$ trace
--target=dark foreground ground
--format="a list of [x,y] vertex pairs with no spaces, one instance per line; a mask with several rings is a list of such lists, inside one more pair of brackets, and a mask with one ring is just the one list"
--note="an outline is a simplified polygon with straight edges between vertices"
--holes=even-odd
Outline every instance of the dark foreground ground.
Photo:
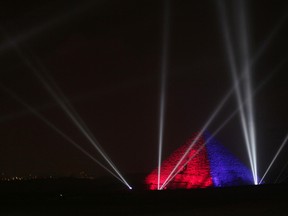
[[108,181],[100,187],[93,180],[83,180],[64,179],[60,180],[51,180],[12,182],[4,182],[0,183],[0,215],[10,216],[19,215],[93,215],[163,215],[167,216],[174,215],[237,215],[241,216],[254,215],[268,216],[288,215],[288,201],[287,203],[288,187],[286,184],[251,186],[244,186],[224,188],[216,188],[185,190],[149,191],[141,189],[130,190],[116,187],[109,187]]

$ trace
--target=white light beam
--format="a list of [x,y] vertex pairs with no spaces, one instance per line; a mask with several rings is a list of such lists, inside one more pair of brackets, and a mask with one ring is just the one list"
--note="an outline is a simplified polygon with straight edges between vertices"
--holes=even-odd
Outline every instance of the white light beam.
[[[84,122],[77,114],[77,117],[82,120],[77,119],[73,113],[74,110],[68,109],[72,107],[72,106],[69,102],[69,105],[65,104],[69,101],[63,96],[65,95],[60,93],[59,94],[60,90],[57,86],[58,94],[56,92],[51,86],[39,73],[39,72],[32,62],[28,59],[13,41],[11,41],[11,42],[15,49],[18,54],[22,59],[27,66],[39,80],[43,85],[44,87],[60,106],[64,111],[66,114],[75,125],[83,134],[87,139],[95,148],[107,162],[111,167],[118,175],[129,189],[132,188],[124,178],[108,156],[104,153],[96,139],[90,136],[89,131],[87,133],[86,129],[84,129],[88,127],[84,125],[84,126],[80,124],[80,122],[84,123]],[[44,68],[42,64],[38,64],[43,68]],[[53,82],[54,86],[56,86],[56,82]],[[58,95],[61,94],[62,98]],[[49,81],[52,81],[51,77]]]
[[168,176],[160,188],[161,190],[163,189],[163,185],[167,184],[166,183],[174,173],[187,155],[193,147],[194,145],[202,135],[204,132],[215,118],[222,108],[233,92],[234,91],[230,90],[218,105],[217,107],[212,114],[198,134],[194,140],[189,146],[182,157],[180,159]]
[[288,140],[288,134],[287,134],[278,150],[277,151],[268,167],[265,172],[259,183],[260,185],[266,176],[268,172],[271,168],[277,158],[282,150],[286,144]]
[[256,179],[254,167],[253,156],[251,148],[250,138],[249,134],[248,125],[245,113],[243,107],[241,106],[243,99],[243,97],[240,88],[238,84],[239,80],[237,73],[235,58],[233,50],[232,42],[231,40],[227,22],[227,18],[225,6],[222,1],[218,1],[218,8],[220,12],[220,16],[221,24],[226,46],[227,56],[228,57],[230,70],[232,77],[234,85],[236,96],[238,106],[240,109],[239,111],[241,124],[244,137],[247,151],[250,165],[253,175],[254,181],[254,183]]
[[158,153],[158,182],[157,186],[158,190],[160,189],[161,171],[162,154],[163,144],[164,131],[165,113],[166,90],[167,74],[168,58],[169,36],[169,28],[170,24],[169,20],[170,14],[170,0],[169,1],[165,1],[164,15],[163,38],[162,50],[161,69],[161,75],[160,79],[161,84],[160,93],[160,103],[159,118],[159,122]]
[[[272,76],[276,74],[287,61],[288,58],[286,57],[267,75],[257,87],[253,93],[253,97],[263,88],[265,84],[266,84],[271,80]],[[217,135],[228,123],[239,111],[240,107],[237,107],[215,131],[213,132],[211,137],[213,137]],[[190,160],[194,158],[194,154],[178,171],[170,176],[163,184],[161,188],[162,189],[177,175]],[[223,105],[232,94],[233,92],[233,87],[226,95],[223,100],[221,104],[223,103]],[[246,102],[247,104],[247,98],[246,101],[241,104],[242,108]],[[207,142],[211,140],[209,138],[208,141],[206,141],[204,145],[206,145]],[[202,148],[202,147],[203,146],[199,147]]]
[[40,119],[48,126],[58,133],[59,134],[70,143],[79,150],[95,162],[100,166],[107,171],[116,178],[123,183],[124,183],[122,179],[121,179],[116,175],[109,169],[84,149],[67,135],[58,128],[46,118],[42,115],[34,108],[26,103],[14,93],[6,87],[4,85],[0,84],[0,88],[17,101],[23,106]]

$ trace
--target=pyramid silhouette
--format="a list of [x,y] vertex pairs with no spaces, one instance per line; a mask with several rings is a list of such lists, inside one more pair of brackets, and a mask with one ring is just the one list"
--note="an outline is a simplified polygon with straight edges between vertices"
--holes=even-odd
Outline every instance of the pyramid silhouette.
[[[161,163],[161,169],[160,186],[165,183],[164,189],[189,189],[194,188],[219,187],[245,185],[249,185],[253,183],[253,179],[251,171],[235,156],[226,148],[222,145],[207,132],[197,138],[197,134],[194,134],[184,145],[177,149],[165,160]],[[145,182],[149,190],[156,190],[158,186],[158,168],[156,168],[146,177]],[[173,177],[171,181],[166,185],[166,179],[172,177]],[[178,163],[178,167],[176,170],[175,167]],[[187,156],[183,157],[184,153]],[[174,170],[171,176],[170,173]]]

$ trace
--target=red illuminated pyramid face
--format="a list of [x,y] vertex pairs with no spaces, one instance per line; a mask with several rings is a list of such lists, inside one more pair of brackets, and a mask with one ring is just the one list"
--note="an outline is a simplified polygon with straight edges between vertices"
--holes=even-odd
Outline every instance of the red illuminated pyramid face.
[[214,139],[206,132],[206,135],[198,136],[197,141],[195,136],[194,136],[186,142],[186,144],[177,149],[172,155],[162,162],[160,173],[160,180],[158,185],[158,168],[155,169],[146,177],[145,182],[149,190],[157,190],[158,188],[165,189],[188,189],[197,188],[229,186],[248,184],[252,184],[252,172],[234,156],[223,146]]
[[[213,185],[212,179],[210,174],[210,170],[207,152],[205,147],[200,150],[199,149],[204,143],[203,137],[200,137],[195,143],[192,148],[183,159],[174,173],[178,173],[169,183],[165,188],[171,188],[169,189],[180,188],[185,188],[187,189],[208,187]],[[161,170],[160,187],[164,183],[174,168],[185,153],[194,140],[195,139],[189,139],[187,143],[179,148],[166,160],[162,163]],[[158,186],[158,169],[155,169],[151,174],[146,177],[146,183],[150,190],[156,190]],[[197,156],[192,156],[199,150]]]

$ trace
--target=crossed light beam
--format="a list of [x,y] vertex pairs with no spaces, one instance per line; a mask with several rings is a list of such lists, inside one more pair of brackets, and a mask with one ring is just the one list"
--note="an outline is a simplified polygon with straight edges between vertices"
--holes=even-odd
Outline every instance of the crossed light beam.
[[[266,175],[270,169],[275,160],[279,155],[286,141],[282,143],[274,158],[272,160],[264,175],[259,182],[257,173],[257,153],[256,136],[254,116],[254,107],[252,97],[252,81],[251,76],[252,72],[251,69],[253,65],[263,53],[272,40],[288,18],[288,14],[284,14],[280,20],[265,40],[261,47],[258,50],[256,54],[252,60],[250,60],[249,49],[249,43],[247,31],[247,24],[244,1],[240,0],[236,1],[238,10],[238,19],[240,40],[240,44],[242,61],[241,63],[242,67],[241,71],[244,76],[244,94],[247,101],[245,109],[242,114],[240,109],[240,114],[242,126],[244,132],[246,144],[247,149],[251,168],[254,175],[254,184],[261,184]],[[237,74],[235,60],[230,58],[234,58],[233,49],[227,23],[227,18],[225,9],[225,5],[223,0],[218,0],[218,8],[221,14],[221,18],[222,30],[225,38],[227,53],[229,58],[230,68],[232,75],[236,93],[237,100],[238,106],[242,99],[241,95],[241,91],[235,83],[239,78]],[[287,57],[273,70],[278,71],[287,61]],[[249,139],[247,143],[247,134]]]
[[169,38],[170,22],[170,9],[171,5],[170,0],[164,2],[164,17],[163,34],[162,53],[161,64],[160,91],[159,122],[158,146],[158,182],[157,187],[159,191],[160,187],[161,173],[162,151],[163,147],[164,129],[165,112],[166,92],[167,73],[168,59]]
[[[42,76],[37,68],[28,57],[26,57],[22,51],[17,45],[14,41],[10,41],[10,42],[19,56],[31,71],[38,79],[46,90],[50,95],[58,104],[62,108],[65,113],[79,130],[85,137],[90,143],[99,153],[111,167],[125,185],[130,189],[133,189],[124,178],[112,161],[104,151],[92,133],[88,128],[84,122],[72,106],[66,97],[61,91],[54,81],[49,77],[46,79]],[[42,64],[38,63],[42,70],[42,72],[47,71]],[[49,78],[50,84],[48,81]]]
[[0,84],[0,88],[10,96],[18,102],[28,110],[34,115],[44,122],[45,124],[51,128],[60,135],[66,140],[83,153],[100,166],[107,171],[116,178],[120,181],[125,184],[122,179],[121,179],[116,175],[109,169],[104,165],[88,152],[77,143],[70,137],[58,128],[46,118],[39,112],[34,108],[25,102],[19,97],[14,93],[2,84]]
[[[272,40],[281,28],[288,17],[288,13],[284,15],[266,38],[263,43],[258,49],[256,53],[250,61],[248,61],[248,57],[245,57],[245,66],[241,72],[241,76],[238,77],[237,72],[233,49],[226,17],[225,5],[221,2],[218,1],[218,8],[220,12],[220,16],[223,34],[226,41],[226,46],[229,62],[230,69],[235,75],[235,79],[234,87],[230,89],[216,108],[201,130],[198,137],[195,138],[195,142],[192,142],[184,154],[164,182],[160,188],[162,189],[176,176],[175,172],[189,152],[193,147],[195,143],[207,128],[214,119],[224,105],[232,95],[235,89],[237,95],[237,91],[240,96],[241,94],[240,88],[239,86],[242,79],[251,79],[249,74],[253,72],[249,70],[263,54]],[[256,160],[252,160],[253,155],[256,156],[256,148],[257,147],[253,148],[254,153],[252,155],[252,150],[250,150],[250,145],[246,145],[251,141],[248,135],[249,131],[255,134],[254,123],[250,123],[250,130],[248,130],[248,124],[245,116],[244,109],[244,105],[245,103],[247,107],[248,99],[250,102],[249,109],[253,111],[251,87],[249,87],[249,91],[245,91],[248,96],[245,100],[245,102],[243,102],[242,96],[237,98],[238,103],[238,107],[215,131],[212,136],[216,135],[238,112],[240,112],[241,122],[245,140],[246,146],[248,153],[249,160],[254,182],[254,184],[258,182],[256,175],[253,171],[255,167]],[[287,57],[278,64],[259,86],[255,89],[254,94],[265,84],[270,80],[275,73],[279,71],[282,66],[287,62]],[[253,114],[250,113],[248,116],[254,120]],[[245,27],[244,20],[241,20],[243,27]],[[252,141],[255,140],[255,136],[252,134]],[[243,8],[240,10],[244,10],[244,6],[240,6]],[[244,11],[242,11],[242,16],[244,16]],[[244,19],[243,17],[240,19]]]
[[[243,97],[241,89],[242,90],[238,84],[239,80],[238,74],[239,72],[237,68],[235,54],[235,50],[232,43],[231,34],[228,27],[226,9],[225,5],[223,1],[218,1],[218,6],[220,13],[221,24],[226,47],[227,56],[229,61],[229,65],[235,90],[237,103],[240,108],[239,112],[242,129],[244,137],[250,165],[252,172],[255,186],[258,184],[257,173],[256,143],[256,135],[254,123],[254,111],[253,109],[251,76],[250,75],[251,71],[251,67],[249,57],[249,49],[246,23],[245,14],[245,9],[242,1],[237,0],[238,6],[238,15],[237,19],[239,23],[240,28],[239,29],[241,37],[240,41],[240,45],[242,48],[240,53],[242,58],[240,62],[241,66],[240,71],[243,71],[244,79],[244,85],[243,89],[244,95]],[[245,107],[240,106],[245,98],[247,99],[247,103]]]
[[[177,168],[172,172],[171,173],[162,185],[161,188],[162,189],[166,187],[169,183],[169,182],[173,180],[173,179],[193,158],[198,155],[198,154],[206,145],[212,138],[213,137],[215,137],[229,122],[229,121],[233,119],[239,111],[241,107],[237,107],[226,119],[212,134],[209,139],[206,140],[193,155],[189,157],[184,164],[176,171]],[[255,97],[255,96],[264,86],[266,84],[271,80],[272,76],[276,74],[286,62],[288,58],[286,58],[279,63],[265,78],[257,87],[253,93],[253,97]],[[233,91],[233,89],[231,89],[227,95],[227,97],[230,97],[232,95]],[[248,102],[247,101],[247,100],[240,105],[243,106]],[[197,141],[195,137],[195,142],[197,142]],[[190,150],[191,150],[193,146],[192,146]],[[202,131],[201,136],[203,133]],[[185,158],[184,156],[183,160]],[[181,164],[182,160],[180,163]]]
[[[250,142],[250,147],[252,155],[253,168],[254,172],[254,182],[256,186],[258,183],[257,160],[256,147],[257,149],[256,140],[256,131],[255,124],[254,109],[254,105],[252,95],[252,87],[251,68],[250,59],[249,40],[247,30],[248,29],[247,25],[245,5],[244,6],[245,1],[241,0],[242,1],[238,0],[239,7],[239,21],[240,39],[242,51],[242,62],[245,80],[243,81],[244,85],[244,91],[247,102],[246,111],[246,122],[247,120]],[[242,101],[246,100],[242,98]]]
[[160,187],[161,173],[162,149],[163,147],[163,126],[164,122],[165,100],[165,90],[166,82],[167,58],[168,50],[169,22],[169,2],[167,3],[166,1],[165,10],[165,15],[163,37],[163,48],[161,74],[161,82],[160,107],[159,130],[159,140],[158,147],[159,145],[158,156],[158,183],[157,188],[161,190],[163,189],[163,185],[167,182],[172,175],[179,166],[190,151],[196,142],[214,119],[229,98],[230,94],[227,94],[223,99],[218,106],[199,133],[195,139],[178,162],[174,168],[168,176],[162,185]]
[[160,188],[161,191],[164,187],[162,186],[165,185],[167,181],[171,181],[172,180],[171,178],[173,174],[178,168],[185,158],[189,153],[195,144],[205,131],[215,118],[227,101],[232,93],[230,90],[231,93],[226,94],[226,95],[218,105],[217,107],[212,114],[200,131],[198,134],[189,146],[183,155],[177,163],[166,179]]

